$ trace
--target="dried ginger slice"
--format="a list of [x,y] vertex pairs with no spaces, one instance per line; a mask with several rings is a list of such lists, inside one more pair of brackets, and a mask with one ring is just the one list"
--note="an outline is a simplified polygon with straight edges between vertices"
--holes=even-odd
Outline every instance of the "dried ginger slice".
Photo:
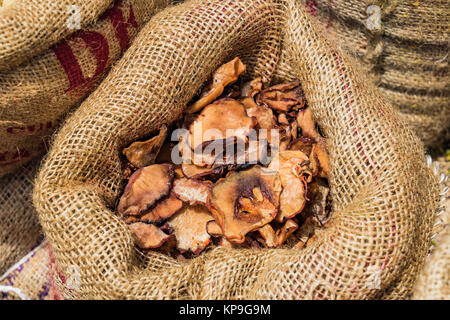
[[276,231],[276,237],[277,245],[278,247],[282,246],[289,236],[293,233],[298,229],[298,225],[294,220],[290,219],[289,218],[281,227],[281,228]]
[[223,65],[213,73],[212,82],[205,88],[201,95],[200,99],[188,108],[186,112],[189,113],[194,113],[199,111],[206,106],[219,97],[223,92],[226,86],[238,80],[239,76],[246,71],[246,67],[238,57],[229,62]]
[[298,126],[302,129],[302,136],[309,138],[314,138],[317,142],[321,137],[319,133],[316,128],[316,124],[313,118],[313,114],[311,108],[306,108],[298,111],[297,116],[297,122]]
[[127,158],[130,163],[137,168],[142,168],[154,164],[160,150],[163,145],[167,135],[168,128],[164,124],[161,128],[158,135],[146,141],[142,142],[136,142],[132,143],[129,147],[124,149],[123,153]]
[[171,235],[167,235],[156,226],[152,224],[148,224],[140,222],[139,222],[128,225],[132,232],[135,239],[136,243],[140,248],[145,249],[152,249],[161,247],[167,240],[171,238]]
[[259,165],[244,171],[232,173],[224,179],[219,180],[213,187],[210,201],[208,207],[212,213],[216,222],[221,228],[224,236],[232,243],[244,243],[246,234],[261,227],[274,219],[278,212],[281,183],[279,176],[275,173],[266,173]]
[[328,178],[330,174],[330,164],[326,144],[326,140],[323,138],[319,138],[318,143],[314,144],[310,154],[310,160],[312,165],[313,171],[314,176],[318,175],[319,177],[324,178]]
[[259,232],[260,236],[261,237],[257,239],[267,248],[274,248],[278,246],[276,233],[272,226],[269,224],[267,224],[257,230]]
[[253,98],[259,93],[262,91],[263,85],[262,79],[263,78],[259,77],[243,84],[241,91],[241,96],[244,97],[248,97]]
[[131,176],[122,196],[120,199],[117,210],[120,215],[125,216],[138,216],[147,212],[153,208],[159,200],[169,195],[174,177],[173,166],[169,164],[158,164],[142,168],[137,171]]
[[150,223],[158,223],[168,219],[180,210],[183,206],[183,202],[177,198],[172,192],[169,197],[158,202],[156,206],[139,218],[139,221]]
[[301,87],[300,82],[289,83],[276,85],[266,89],[261,92],[257,97],[256,102],[260,105],[265,105],[271,108],[280,112],[288,112],[292,110],[298,110],[305,107],[306,103],[303,91]]
[[295,151],[289,150],[287,151],[282,151],[276,155],[269,166],[269,168],[280,174],[283,190],[280,197],[280,209],[278,214],[275,219],[276,221],[281,222],[294,217],[303,210],[306,203],[306,184],[302,176],[303,166],[309,163],[309,157],[300,151]]
[[201,206],[184,206],[182,210],[169,220],[167,224],[174,232],[177,242],[177,247],[181,252],[185,252],[189,251],[197,255],[203,251],[208,246],[211,241],[211,237],[206,231],[207,223],[212,220],[212,216],[206,208]]
[[209,182],[205,182],[193,179],[182,178],[174,180],[172,191],[178,199],[191,205],[206,205],[211,193],[210,189],[213,184]]
[[236,100],[229,98],[225,98],[216,101],[203,109],[199,116],[191,125],[189,129],[189,145],[194,152],[198,146],[203,146],[204,142],[235,137],[244,141],[252,128],[254,127],[256,120],[248,116],[243,105]]

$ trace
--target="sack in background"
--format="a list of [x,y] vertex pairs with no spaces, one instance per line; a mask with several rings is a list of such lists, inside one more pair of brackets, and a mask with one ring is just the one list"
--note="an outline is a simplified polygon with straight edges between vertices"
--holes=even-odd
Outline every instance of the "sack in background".
[[[154,17],[142,30],[131,47],[102,83],[67,121],[56,136],[36,182],[34,201],[47,238],[52,245],[58,268],[63,276],[70,276],[70,266],[77,266],[81,285],[63,296],[80,298],[179,299],[400,299],[411,295],[414,282],[428,252],[434,219],[439,203],[439,184],[425,162],[423,145],[401,120],[392,107],[369,82],[353,59],[320,34],[321,28],[296,1],[245,0],[241,1],[195,0],[165,10]],[[124,146],[157,130],[161,125],[178,119],[189,102],[216,68],[238,55],[248,67],[248,77],[262,76],[266,84],[274,77],[280,80],[299,79],[317,121],[328,140],[331,168],[332,218],[330,227],[318,235],[316,244],[304,250],[236,250],[216,248],[184,264],[156,252],[146,257],[137,250],[129,227],[112,211],[121,188],[122,173],[119,154]]]
[[[116,0],[113,7],[104,13],[99,20],[87,28],[77,32],[62,40],[49,49],[25,63],[11,70],[0,72],[0,177],[14,170],[46,150],[46,141],[70,107],[77,105],[86,95],[94,89],[108,71],[111,66],[127,48],[140,29],[156,11],[167,5],[168,0]],[[90,1],[84,9],[88,9],[109,1]],[[43,9],[33,9],[41,14]],[[30,1],[16,1],[20,3]]]
[[447,109],[450,102],[448,63],[449,16],[447,0],[424,1],[409,0],[405,1],[339,0],[296,0],[306,6],[309,13],[321,21],[324,31],[334,38],[344,49],[364,62],[366,70],[371,74],[372,81],[376,83],[382,93],[386,97],[399,109],[401,117],[408,122],[426,145],[431,147],[443,144],[443,140],[450,138],[449,124],[450,116]]
[[15,263],[29,252],[42,241],[42,233],[37,214],[34,208],[32,201],[33,184],[38,169],[39,161],[33,161],[14,173],[8,175],[0,179],[0,276]]

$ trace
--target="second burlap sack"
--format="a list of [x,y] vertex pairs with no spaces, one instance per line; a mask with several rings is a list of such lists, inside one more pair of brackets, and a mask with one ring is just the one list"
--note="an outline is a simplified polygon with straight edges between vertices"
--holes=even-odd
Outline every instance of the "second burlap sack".
[[[156,16],[145,26],[128,51],[98,88],[66,122],[56,137],[36,181],[34,200],[44,232],[53,249],[58,269],[63,277],[70,277],[73,270],[78,272],[78,286],[63,287],[65,297],[107,299],[357,299],[404,298],[410,295],[415,279],[429,249],[432,227],[439,204],[439,185],[425,161],[422,144],[400,119],[392,107],[370,83],[354,60],[319,33],[320,28],[303,7],[290,0],[274,1],[270,0],[214,1],[195,0],[167,9]],[[318,238],[314,245],[303,250],[281,249],[253,250],[213,249],[186,263],[182,263],[157,253],[145,256],[137,250],[128,226],[114,213],[114,206],[121,189],[122,172],[119,155],[124,146],[157,130],[161,125],[178,119],[186,106],[217,67],[238,55],[247,65],[249,78],[260,75],[267,84],[274,76],[281,80],[296,78],[302,82],[307,99],[316,119],[327,138],[331,165],[330,185],[333,200],[331,225]]]
[[[0,73],[0,177],[12,171],[46,151],[46,140],[71,107],[75,106],[98,85],[111,66],[128,47],[142,26],[159,10],[168,4],[169,0],[117,0],[104,2],[112,2],[113,6],[108,10],[93,24],[60,41],[39,55],[15,68]],[[36,11],[44,11],[46,2],[34,6]],[[93,3],[99,3],[103,1],[90,1],[89,9]],[[0,19],[7,13],[0,13]]]

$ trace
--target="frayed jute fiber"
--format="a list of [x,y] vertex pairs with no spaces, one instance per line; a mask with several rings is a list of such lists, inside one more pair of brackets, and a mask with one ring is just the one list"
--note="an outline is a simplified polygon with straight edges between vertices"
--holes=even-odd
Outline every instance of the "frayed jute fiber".
[[[194,0],[169,8],[158,14],[144,27],[130,48],[101,84],[68,119],[54,139],[37,179],[33,199],[45,234],[52,248],[59,273],[66,279],[77,269],[79,284],[68,288],[61,283],[63,297],[85,299],[396,299],[410,297],[418,273],[428,252],[433,225],[439,205],[439,183],[426,164],[423,145],[369,80],[357,62],[320,33],[321,28],[308,12],[294,1],[248,0],[238,1]],[[215,248],[184,264],[156,252],[144,257],[138,250],[128,227],[113,211],[120,192],[122,178],[120,152],[124,146],[157,130],[162,125],[178,120],[188,104],[217,67],[238,55],[248,67],[247,77],[261,76],[266,84],[275,79],[283,80],[296,79],[301,81],[309,104],[322,131],[327,138],[331,168],[332,219],[329,226],[319,234],[314,245],[303,250],[283,249],[246,250]]]
[[[168,4],[168,0],[64,1],[18,1],[13,6],[0,14],[0,33],[4,31],[1,18],[7,19],[7,15],[19,15],[13,10],[29,10],[41,16],[59,20],[65,18],[65,13],[51,12],[55,6],[65,8],[69,4],[83,4],[81,14],[92,24],[58,41],[51,47],[21,65],[9,70],[0,72],[0,177],[12,171],[46,151],[45,142],[66,115],[69,109],[78,105],[100,82],[113,64],[128,47],[142,26],[159,10]],[[93,22],[93,14],[112,3],[111,7]],[[0,61],[4,61],[2,55],[2,46],[0,46]],[[59,31],[58,24],[54,24],[53,31]],[[12,48],[12,44],[5,40],[8,48]],[[58,32],[58,37],[66,34]],[[46,32],[45,26],[40,25]],[[51,39],[50,34],[45,37]],[[39,33],[38,38],[44,34]],[[37,40],[33,37],[30,41]]]
[[306,6],[308,12],[320,20],[323,30],[348,52],[357,57],[362,61],[367,72],[371,74],[371,80],[378,86],[382,93],[400,112],[401,117],[408,123],[428,147],[442,146],[443,141],[450,138],[450,117],[447,109],[450,102],[448,53],[450,16],[449,4],[447,0],[422,1],[410,0],[403,1],[391,0],[296,0]]

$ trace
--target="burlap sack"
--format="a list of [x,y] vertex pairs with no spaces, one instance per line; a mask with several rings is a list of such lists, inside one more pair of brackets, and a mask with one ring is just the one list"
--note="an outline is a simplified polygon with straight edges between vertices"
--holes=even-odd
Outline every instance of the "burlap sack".
[[33,184],[38,168],[38,162],[34,161],[16,172],[8,175],[0,179],[0,276],[9,268],[21,258],[31,251],[31,249],[39,244],[42,239],[42,233],[36,212],[32,202],[32,196]]
[[0,276],[0,300],[16,300],[20,299],[33,300],[57,300],[61,298],[60,294],[54,280],[56,271],[53,257],[48,243],[45,241],[21,259],[4,274]]
[[[297,0],[308,7],[308,12],[318,18],[329,35],[335,38],[344,49],[364,62],[366,70],[371,73],[373,80],[391,102],[400,110],[403,119],[407,121],[426,144],[431,147],[441,144],[443,140],[450,137],[449,125],[450,119],[447,106],[450,102],[448,66],[449,8],[447,0],[425,1],[409,0],[405,1],[347,0]],[[377,13],[379,9],[380,18],[378,22],[374,18]],[[377,8],[368,11],[369,6]],[[374,27],[379,21],[379,28]]]
[[447,232],[442,236],[437,247],[430,257],[421,273],[415,286],[413,299],[422,300],[450,300],[450,228],[447,228]]
[[[63,40],[33,59],[11,70],[0,72],[0,176],[12,171],[45,151],[45,138],[50,135],[69,108],[78,104],[99,83],[110,67],[127,48],[142,26],[158,10],[167,5],[168,0],[116,0],[113,7],[103,14],[97,22]],[[90,1],[84,9],[91,9],[109,1]],[[53,18],[56,14],[47,14]],[[68,1],[72,4],[78,2]],[[33,5],[39,9],[38,4]],[[29,1],[17,1],[20,3]]]
[[[439,205],[439,187],[435,177],[425,163],[422,144],[398,117],[391,106],[367,80],[356,63],[332,42],[324,38],[309,14],[292,0],[271,1],[267,0],[219,1],[193,0],[163,11],[153,18],[143,29],[124,56],[98,88],[66,122],[56,137],[36,181],[34,200],[42,226],[53,249],[59,271],[65,277],[71,277],[71,270],[79,270],[79,286],[63,290],[66,297],[86,298],[169,299],[337,299],[404,298],[411,294],[414,281],[428,251],[435,213]],[[248,77],[261,75],[267,83],[276,74],[277,79],[297,78],[302,82],[306,96],[320,126],[328,140],[331,165],[330,183],[333,200],[332,225],[319,235],[316,244],[304,250],[281,249],[271,250],[236,250],[216,248],[187,263],[180,263],[157,252],[145,257],[137,251],[129,227],[112,211],[120,191],[121,177],[119,154],[124,146],[179,118],[185,106],[217,67],[235,56],[240,56],[249,67]]]
[[50,0],[16,0],[9,1],[5,7],[0,9],[0,72],[15,67],[47,49],[78,29],[86,27],[98,19],[101,14],[112,4],[113,0],[60,0],[56,1]]

